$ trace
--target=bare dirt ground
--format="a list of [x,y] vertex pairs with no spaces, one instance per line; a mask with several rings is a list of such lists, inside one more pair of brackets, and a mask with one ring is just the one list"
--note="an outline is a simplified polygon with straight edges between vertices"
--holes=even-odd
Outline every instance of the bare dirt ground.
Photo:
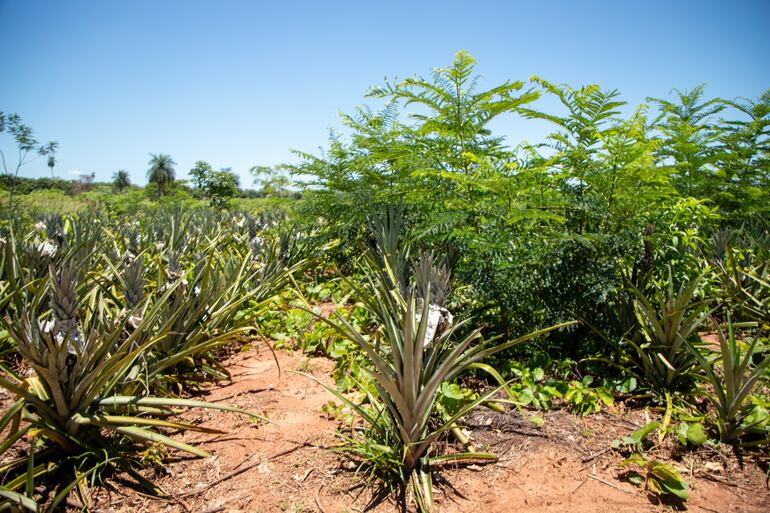
[[[319,410],[332,397],[318,383],[291,371],[301,370],[330,383],[331,360],[306,357],[298,352],[276,352],[282,371],[280,378],[270,351],[254,349],[229,358],[233,382],[210,387],[201,395],[207,400],[224,402],[265,414],[272,422],[257,424],[232,413],[200,410],[186,414],[187,420],[226,431],[225,435],[188,434],[183,438],[213,454],[209,459],[184,459],[147,473],[172,499],[151,499],[117,484],[103,489],[94,500],[95,511],[123,513],[142,511],[157,513],[218,512],[303,512],[340,513],[364,511],[371,496],[342,457],[323,448],[334,445],[336,422],[325,417]],[[690,484],[690,499],[681,505],[659,504],[636,487],[619,479],[621,456],[607,450],[611,441],[634,430],[645,422],[643,410],[620,411],[581,418],[559,409],[545,415],[545,425],[539,429],[515,412],[502,414],[480,409],[464,422],[474,444],[500,455],[497,464],[441,469],[436,476],[435,511],[444,513],[487,512],[528,512],[611,513],[686,510],[727,513],[770,511],[770,498],[765,475],[749,457],[741,467],[735,455],[704,449],[698,453],[686,453],[674,463]],[[392,500],[385,500],[370,510],[379,513],[395,513],[398,509]]]

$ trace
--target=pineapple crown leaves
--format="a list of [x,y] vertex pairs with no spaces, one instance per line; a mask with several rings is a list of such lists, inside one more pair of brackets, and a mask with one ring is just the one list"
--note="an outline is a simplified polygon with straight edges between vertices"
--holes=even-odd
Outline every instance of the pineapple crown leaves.
[[55,323],[55,331],[74,334],[77,328],[77,309],[78,305],[77,296],[77,277],[78,273],[74,263],[70,263],[61,267],[58,271],[54,271],[53,267],[49,265],[50,282],[50,303]]
[[128,260],[125,265],[122,280],[122,285],[124,290],[126,307],[129,310],[133,310],[139,306],[144,296],[144,264],[142,254]]
[[451,286],[451,272],[446,262],[438,262],[433,252],[421,252],[418,261],[415,263],[413,272],[415,279],[416,290],[418,298],[423,298],[427,296],[427,289],[430,289],[429,294],[432,299],[432,303],[440,307],[444,306],[447,300]]

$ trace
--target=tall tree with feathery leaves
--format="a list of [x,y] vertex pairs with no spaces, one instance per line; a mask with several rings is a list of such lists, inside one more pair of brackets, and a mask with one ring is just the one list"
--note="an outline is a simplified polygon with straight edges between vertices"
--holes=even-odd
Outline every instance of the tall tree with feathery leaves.
[[673,182],[681,194],[701,198],[708,197],[713,191],[717,172],[715,166],[719,153],[717,146],[719,130],[715,123],[714,115],[725,109],[725,104],[719,99],[704,100],[705,84],[701,84],[689,91],[674,90],[676,101],[654,98],[646,98],[661,111],[653,126],[659,132],[662,143],[657,153],[663,164],[671,170]]

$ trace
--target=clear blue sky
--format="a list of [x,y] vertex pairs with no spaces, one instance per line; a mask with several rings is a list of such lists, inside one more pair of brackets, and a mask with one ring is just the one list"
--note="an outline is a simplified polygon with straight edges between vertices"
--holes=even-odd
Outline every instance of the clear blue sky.
[[[426,74],[430,68],[449,65],[456,50],[467,49],[477,60],[483,86],[492,87],[507,79],[525,79],[534,74],[576,86],[589,83],[622,90],[624,99],[636,105],[647,96],[667,96],[673,87],[687,89],[706,81],[708,96],[756,96],[770,86],[770,1],[590,1],[410,2],[314,1],[302,2],[212,1],[64,1],[0,0],[0,111],[20,113],[41,141],[59,140],[56,174],[67,178],[72,170],[96,173],[97,180],[108,180],[116,169],[127,169],[135,183],[144,183],[149,153],[169,153],[177,162],[177,176],[183,179],[195,160],[206,160],[216,167],[230,166],[241,175],[243,185],[249,186],[248,167],[294,161],[290,148],[313,152],[326,143],[328,128],[338,126],[337,113],[364,103],[363,91],[387,77]],[[540,140],[546,127],[511,117],[496,127],[514,145],[523,139]],[[44,158],[22,169],[23,176],[47,176]],[[1,148],[10,149],[6,133],[0,137]]]

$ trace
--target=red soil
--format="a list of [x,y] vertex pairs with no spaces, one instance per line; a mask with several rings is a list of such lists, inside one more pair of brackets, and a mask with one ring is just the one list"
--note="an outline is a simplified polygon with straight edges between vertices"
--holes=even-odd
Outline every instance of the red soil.
[[[365,510],[371,494],[360,486],[363,478],[354,474],[342,456],[323,449],[337,442],[333,434],[337,424],[320,413],[320,407],[332,398],[319,384],[293,371],[305,371],[330,384],[331,360],[320,358],[309,359],[299,353],[277,352],[282,371],[280,378],[270,351],[253,349],[232,357],[228,363],[233,382],[211,387],[202,394],[206,400],[223,402],[266,414],[272,422],[259,425],[232,413],[199,410],[185,414],[186,420],[227,431],[227,435],[186,434],[183,439],[197,444],[214,455],[207,459],[185,459],[146,473],[174,499],[151,499],[119,485],[101,489],[94,501],[94,509],[106,512],[295,512],[345,513]],[[636,487],[619,479],[619,456],[607,450],[611,441],[632,431],[645,422],[644,410],[608,413],[581,418],[560,410],[545,414],[545,425],[539,430],[515,412],[503,414],[478,409],[466,422],[473,442],[500,455],[500,461],[491,465],[441,469],[436,476],[435,511],[448,513],[473,512],[566,512],[571,513],[671,511],[678,507],[657,503]],[[678,509],[726,513],[770,511],[770,496],[764,474],[753,461],[745,461],[742,469],[733,455],[704,449],[696,453],[686,453],[675,463],[690,485],[690,498]],[[399,511],[391,498],[376,505],[371,511],[386,513]]]

